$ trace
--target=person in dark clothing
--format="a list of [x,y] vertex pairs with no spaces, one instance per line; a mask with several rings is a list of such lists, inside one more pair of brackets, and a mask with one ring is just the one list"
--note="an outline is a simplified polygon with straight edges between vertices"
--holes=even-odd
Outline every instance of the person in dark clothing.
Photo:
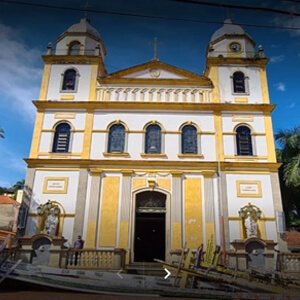
[[[83,238],[79,235],[77,239],[74,243],[74,249],[77,250],[83,249],[84,245],[84,240],[81,239]],[[79,251],[75,251],[75,260],[74,264],[77,265],[78,260],[78,256],[80,259],[80,253]]]

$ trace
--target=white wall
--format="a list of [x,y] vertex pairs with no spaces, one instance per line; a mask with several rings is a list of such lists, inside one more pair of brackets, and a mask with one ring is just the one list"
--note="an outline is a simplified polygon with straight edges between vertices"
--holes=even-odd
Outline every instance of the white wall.
[[[41,204],[45,204],[49,200],[56,201],[60,203],[64,208],[66,213],[75,213],[75,209],[77,198],[77,191],[79,176],[79,171],[61,171],[41,170],[37,170],[35,174],[34,184],[32,190],[32,197],[29,212],[37,213],[36,212],[37,207]],[[45,177],[68,177],[68,186],[67,193],[63,194],[44,194],[43,191],[44,181]],[[72,238],[73,226],[74,218],[64,218],[63,236],[67,239],[71,240]],[[26,230],[26,234],[36,234],[36,227],[37,217],[29,217],[27,223]]]
[[[214,135],[205,135],[205,131],[210,132],[214,132],[214,119],[212,113],[197,113],[187,112],[182,113],[174,112],[165,113],[147,112],[121,112],[107,111],[99,112],[95,112],[93,130],[106,130],[111,122],[119,120],[127,125],[130,131],[141,131],[140,133],[129,133],[127,143],[127,151],[132,159],[144,159],[139,155],[144,152],[144,135],[143,130],[145,125],[153,120],[155,120],[161,124],[167,133],[162,135],[163,139],[163,145],[162,149],[165,154],[167,154],[167,158],[171,160],[180,160],[177,155],[181,153],[181,135],[178,133],[169,133],[167,131],[178,132],[182,124],[186,123],[188,121],[195,123],[203,133],[200,137],[201,145],[199,152],[205,156],[203,160],[210,161],[215,160],[215,148],[214,150],[215,139]],[[91,159],[100,159],[104,158],[101,152],[106,152],[108,134],[104,132],[94,132],[92,138]]]
[[[244,98],[244,97],[248,98],[248,103],[262,103],[262,94],[260,76],[259,71],[259,67],[249,66],[221,66],[218,68],[219,86],[220,102],[234,102],[234,98]],[[242,94],[233,94],[233,85],[231,77],[235,71],[240,71],[244,73],[245,76],[249,78],[244,81],[246,85],[248,81],[248,93]]]
[[[240,208],[250,203],[255,205],[260,208],[263,213],[263,217],[268,217],[275,218],[275,215],[273,202],[271,180],[269,174],[227,174],[226,177],[227,188],[228,210],[228,217],[237,217]],[[262,194],[262,198],[246,197],[237,197],[237,190],[236,181],[241,180],[249,181],[253,180],[261,182]],[[268,239],[272,239],[276,241],[276,230],[275,221],[269,221],[265,223],[266,225],[266,234]],[[238,222],[234,221],[230,221],[230,241],[240,237],[239,234]]]
[[[51,70],[47,95],[47,100],[60,100],[62,96],[67,95],[74,95],[74,100],[81,101],[87,101],[89,97],[90,84],[91,76],[91,65],[75,64],[56,64],[51,66]],[[77,70],[79,74],[77,81],[77,87],[74,92],[73,90],[67,91],[61,91],[62,83],[63,79],[63,75],[66,70],[73,68]]]

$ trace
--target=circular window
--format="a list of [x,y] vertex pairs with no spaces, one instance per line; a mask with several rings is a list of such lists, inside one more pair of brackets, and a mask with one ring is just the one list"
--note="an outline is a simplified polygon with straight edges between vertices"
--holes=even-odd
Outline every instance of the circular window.
[[233,52],[240,52],[241,50],[241,44],[237,43],[238,42],[234,42],[230,44],[230,50]]

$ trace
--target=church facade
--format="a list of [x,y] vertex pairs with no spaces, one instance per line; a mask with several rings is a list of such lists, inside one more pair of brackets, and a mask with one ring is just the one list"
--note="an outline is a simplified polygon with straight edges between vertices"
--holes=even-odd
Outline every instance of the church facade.
[[266,71],[267,59],[261,46],[256,50],[254,40],[240,27],[227,20],[222,27],[213,34],[206,51],[206,68],[203,76],[163,63],[157,59],[110,74],[106,72],[104,60],[106,53],[104,44],[96,30],[87,19],[83,19],[59,36],[54,47],[48,44],[48,52],[42,57],[45,63],[39,100],[33,101],[37,111],[30,155],[26,160],[27,164],[26,188],[22,205],[27,208],[27,218],[23,225],[25,236],[45,232],[46,221],[41,219],[41,212],[47,203],[56,210],[56,219],[52,228],[52,234],[65,237],[71,246],[79,234],[85,241],[85,248],[102,249],[122,248],[127,251],[126,262],[153,261],[153,258],[169,259],[170,251],[184,247],[194,249],[212,239],[224,249],[229,250],[233,241],[256,237],[263,240],[272,240],[280,246],[283,229],[281,199],[278,178],[279,165],[276,161],[271,115],[275,106],[269,100]]

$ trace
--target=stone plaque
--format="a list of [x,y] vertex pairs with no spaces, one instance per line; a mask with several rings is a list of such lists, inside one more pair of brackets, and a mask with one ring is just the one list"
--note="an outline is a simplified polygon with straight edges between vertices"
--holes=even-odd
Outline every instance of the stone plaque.
[[237,196],[240,197],[253,197],[255,198],[262,197],[261,181],[244,181],[240,180],[242,181],[237,181]]
[[63,194],[67,193],[68,185],[68,178],[66,177],[59,177],[61,178],[55,177],[46,177],[44,180],[43,194]]

